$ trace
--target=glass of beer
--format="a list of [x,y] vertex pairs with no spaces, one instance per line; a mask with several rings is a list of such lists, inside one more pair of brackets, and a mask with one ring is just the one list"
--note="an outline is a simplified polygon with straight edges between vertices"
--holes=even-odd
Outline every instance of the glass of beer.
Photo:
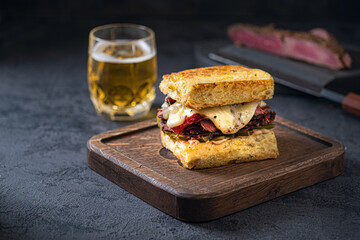
[[155,38],[154,32],[149,28],[144,26],[132,24],[111,24],[94,28],[90,33],[89,40],[88,81],[91,100],[98,114],[103,115],[112,120],[119,121],[136,119],[142,117],[148,113],[155,98],[155,83],[157,75],[157,68]]

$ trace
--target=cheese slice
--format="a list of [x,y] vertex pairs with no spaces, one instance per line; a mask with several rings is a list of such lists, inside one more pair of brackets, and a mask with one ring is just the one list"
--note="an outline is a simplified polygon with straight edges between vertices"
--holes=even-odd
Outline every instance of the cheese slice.
[[209,108],[198,110],[198,114],[204,115],[211,120],[218,129],[224,134],[232,134],[237,132],[247,124],[252,118],[258,105],[259,105],[260,101],[255,101],[253,102],[222,106]]
[[163,115],[165,119],[168,115],[167,122],[168,127],[172,128],[180,125],[183,123],[184,123],[186,117],[189,117],[194,114],[197,113],[195,110],[188,108],[183,105],[179,103],[175,103],[171,105],[163,110]]
[[211,120],[218,129],[224,134],[232,134],[237,132],[247,124],[252,118],[255,112],[258,105],[267,105],[262,101],[253,101],[255,102],[244,103],[224,106],[207,108],[198,110],[190,109],[179,103],[175,103],[169,106],[166,102],[162,105],[163,109],[163,115],[167,122],[168,127],[172,128],[180,125],[185,122],[185,118],[197,113],[206,117]]

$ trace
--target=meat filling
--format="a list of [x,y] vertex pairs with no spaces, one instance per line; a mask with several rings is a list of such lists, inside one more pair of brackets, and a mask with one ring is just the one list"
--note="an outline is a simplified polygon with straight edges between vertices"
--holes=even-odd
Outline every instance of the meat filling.
[[[206,136],[211,135],[216,136],[224,134],[218,129],[215,126],[211,120],[199,114],[194,114],[190,117],[186,117],[185,122],[179,126],[173,128],[167,127],[167,120],[163,116],[163,109],[158,109],[157,116],[159,120],[159,124],[162,131],[168,131],[189,138],[196,136]],[[265,106],[263,107],[257,106],[253,117],[248,124],[243,127],[240,131],[246,131],[255,128],[272,124],[274,122],[276,114],[275,112],[271,111],[269,106]],[[169,104],[173,104],[176,101],[170,98],[166,98],[166,100]]]

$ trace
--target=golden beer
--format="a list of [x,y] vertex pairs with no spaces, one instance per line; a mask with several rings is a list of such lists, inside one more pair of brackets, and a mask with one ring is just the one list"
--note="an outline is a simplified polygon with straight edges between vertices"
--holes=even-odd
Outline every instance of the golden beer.
[[146,41],[137,41],[117,40],[113,42],[105,41],[95,42],[90,48],[88,64],[88,78],[90,97],[98,113],[106,116],[113,120],[128,120],[143,116],[148,112],[155,97],[155,84],[157,73],[156,50]]

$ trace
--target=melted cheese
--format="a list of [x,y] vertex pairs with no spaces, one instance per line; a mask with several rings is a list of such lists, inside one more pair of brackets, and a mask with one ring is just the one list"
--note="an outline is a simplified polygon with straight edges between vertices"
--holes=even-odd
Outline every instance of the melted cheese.
[[215,107],[198,110],[198,114],[204,115],[211,120],[218,129],[224,134],[232,134],[237,132],[247,124],[252,118],[255,112],[257,106],[259,105],[260,101],[251,102],[247,103],[230,105],[225,106]]
[[264,101],[260,101],[259,105],[261,108],[266,106],[266,103]]
[[199,110],[190,109],[179,103],[175,103],[169,106],[166,102],[162,105],[163,109],[163,115],[166,120],[167,118],[167,125],[171,128],[181,125],[185,120],[186,116],[190,116],[196,113],[205,116],[212,121],[217,128],[224,134],[232,134],[237,132],[247,124],[252,118],[258,105],[262,105],[266,104],[262,101],[256,101],[254,102],[246,103],[223,106],[217,107],[207,108]]
[[167,118],[167,123],[168,127],[172,128],[180,125],[184,122],[187,115],[188,117],[196,113],[196,111],[192,109],[188,108],[183,105],[179,103],[175,103],[171,105],[163,110],[163,115],[166,120]]

